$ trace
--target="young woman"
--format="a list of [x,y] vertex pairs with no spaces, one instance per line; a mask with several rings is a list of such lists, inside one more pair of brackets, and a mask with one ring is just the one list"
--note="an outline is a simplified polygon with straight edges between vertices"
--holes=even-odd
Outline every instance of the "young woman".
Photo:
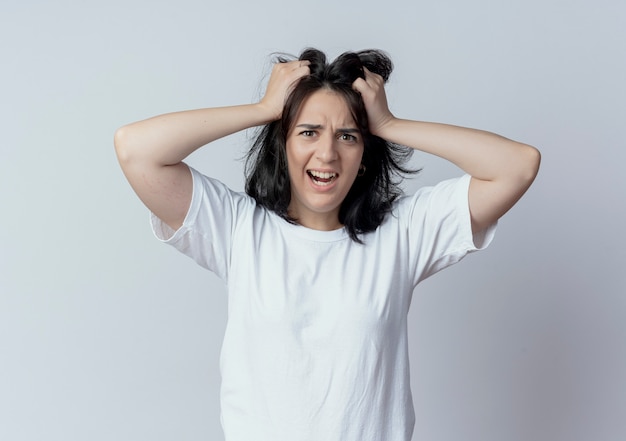
[[[255,104],[172,113],[125,126],[117,131],[114,142],[121,166],[131,185],[151,212],[155,234],[222,278],[228,284],[229,315],[221,357],[222,383],[222,423],[226,440],[406,441],[411,439],[414,421],[408,366],[407,314],[413,290],[420,281],[463,258],[467,253],[486,247],[492,239],[497,220],[514,205],[531,184],[539,168],[540,156],[536,149],[487,132],[446,125],[398,119],[388,109],[384,87],[393,66],[385,53],[373,50],[342,54],[329,65],[323,53],[308,48],[295,61],[280,60],[274,67],[263,99]],[[182,163],[195,150],[221,137],[255,126],[263,126],[248,156],[246,194],[236,192]],[[467,174],[424,189],[409,197],[401,196],[395,177],[404,172],[410,148],[437,155],[458,165]]]

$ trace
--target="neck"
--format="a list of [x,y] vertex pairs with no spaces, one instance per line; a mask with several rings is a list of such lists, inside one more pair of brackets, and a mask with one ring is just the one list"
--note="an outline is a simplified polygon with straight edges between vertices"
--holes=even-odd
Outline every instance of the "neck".
[[289,216],[293,219],[300,225],[310,229],[322,231],[331,231],[339,229],[343,227],[343,225],[338,218],[338,213],[297,213],[295,210],[289,209]]

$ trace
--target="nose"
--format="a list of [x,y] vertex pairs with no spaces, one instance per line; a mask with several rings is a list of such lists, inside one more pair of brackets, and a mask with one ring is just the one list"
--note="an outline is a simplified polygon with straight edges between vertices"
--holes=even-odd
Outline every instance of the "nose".
[[338,154],[337,150],[336,139],[331,135],[329,136],[324,136],[318,143],[316,151],[316,158],[324,163],[330,163],[334,161],[338,158]]

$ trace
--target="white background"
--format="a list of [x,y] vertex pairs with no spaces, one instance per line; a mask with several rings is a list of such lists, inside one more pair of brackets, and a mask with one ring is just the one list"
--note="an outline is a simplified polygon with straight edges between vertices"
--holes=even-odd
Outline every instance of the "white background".
[[[219,440],[219,351],[226,318],[225,288],[215,276],[151,237],[146,212],[124,179],[114,156],[112,137],[117,126],[167,111],[252,102],[261,96],[274,50],[296,53],[308,45],[325,50],[332,58],[343,51],[375,47],[388,51],[397,66],[387,90],[392,109],[398,116],[483,128],[539,147],[544,157],[535,185],[502,221],[491,248],[424,282],[415,294],[410,317],[412,376],[417,421],[414,440],[441,441],[612,441],[626,439],[626,206],[624,122],[626,118],[626,4],[616,0],[345,1],[298,2],[281,0],[241,2],[137,0],[86,2],[2,2],[0,15],[0,441],[101,441]],[[242,158],[251,134],[238,134],[216,143],[191,156],[189,163],[239,190],[243,188]],[[408,191],[460,173],[440,159],[417,153],[413,163],[425,170],[405,185]]]

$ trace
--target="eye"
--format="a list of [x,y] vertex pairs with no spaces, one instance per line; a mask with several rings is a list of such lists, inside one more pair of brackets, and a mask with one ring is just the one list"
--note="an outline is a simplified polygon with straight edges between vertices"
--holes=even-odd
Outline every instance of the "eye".
[[312,130],[305,130],[301,132],[300,131],[300,135],[304,136],[305,137],[311,137],[315,135],[315,132]]
[[343,141],[353,142],[357,142],[357,137],[351,134],[347,133],[342,133],[341,135],[340,133],[339,139]]

